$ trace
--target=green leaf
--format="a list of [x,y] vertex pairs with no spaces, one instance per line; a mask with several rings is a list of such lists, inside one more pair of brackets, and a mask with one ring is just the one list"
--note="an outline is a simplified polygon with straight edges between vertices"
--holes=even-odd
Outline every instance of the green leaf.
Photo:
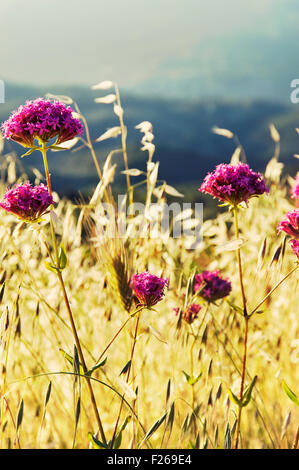
[[139,446],[140,448],[145,441],[149,439],[149,438],[160,426],[164,421],[166,419],[167,413],[167,411],[162,417],[157,420],[146,434],[144,438]]
[[288,386],[284,380],[282,380],[282,382],[283,388],[288,397],[298,406],[299,406],[299,400],[297,396],[295,394]]
[[232,303],[231,301],[227,300],[226,301],[231,307],[234,310],[239,314],[243,316],[244,316],[244,310],[240,307]]
[[196,384],[198,382],[202,375],[202,372],[200,372],[200,373],[197,377],[191,376],[184,371],[182,372],[184,373],[187,383],[190,384],[192,386]]
[[251,399],[251,397],[252,391],[257,379],[257,376],[255,376],[252,381],[248,387],[245,391],[242,398],[242,402],[241,406],[243,407],[247,406]]
[[60,270],[55,266],[51,265],[50,262],[46,261],[45,260],[44,264],[46,268],[47,269],[57,274],[57,272]]
[[[124,421],[117,435],[114,440],[113,447],[113,449],[119,449],[120,446],[122,441],[122,433],[126,427],[127,425],[131,420],[131,416],[128,416]],[[111,445],[111,440],[108,445],[109,449]]]
[[231,390],[232,389],[228,389],[228,393],[230,400],[238,406],[240,407],[242,406],[241,401]]
[[105,444],[100,441],[92,435],[89,431],[88,436],[92,444],[95,449],[109,449],[109,447]]
[[167,422],[166,425],[166,429],[170,428],[169,429],[169,432],[170,434],[173,426],[175,414],[175,403],[173,402],[170,409]]
[[66,148],[58,146],[59,145],[52,145],[48,147],[48,149],[55,150],[67,150]]
[[64,269],[66,267],[67,263],[67,257],[64,246],[62,244],[60,248],[59,259],[59,266],[60,270]]
[[23,157],[31,155],[34,151],[39,149],[38,147],[34,147],[32,148],[22,155],[21,156],[22,159]]
[[91,376],[94,371],[103,366],[104,366],[107,360],[107,358],[105,358],[105,359],[97,364],[87,371],[85,375]]
[[[66,352],[61,348],[59,350],[60,352],[67,361],[74,367],[74,362],[73,357]],[[81,363],[79,363],[79,371],[81,375],[84,375],[84,370]]]

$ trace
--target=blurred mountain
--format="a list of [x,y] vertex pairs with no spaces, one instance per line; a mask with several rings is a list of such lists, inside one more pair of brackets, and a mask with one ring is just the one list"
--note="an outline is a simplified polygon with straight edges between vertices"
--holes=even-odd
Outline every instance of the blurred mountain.
[[[298,171],[298,161],[292,156],[299,151],[299,137],[295,129],[299,124],[299,105],[285,105],[278,101],[255,99],[242,100],[234,99],[215,99],[208,97],[200,99],[168,99],[144,97],[121,92],[122,105],[124,109],[124,118],[128,131],[129,167],[146,170],[147,153],[140,150],[142,134],[134,127],[145,119],[153,124],[154,141],[156,148],[154,159],[160,162],[159,177],[178,188],[184,188],[193,195],[190,189],[194,186],[194,195],[205,174],[221,162],[229,162],[236,145],[235,140],[216,135],[211,131],[214,126],[228,129],[236,135],[244,148],[249,166],[258,171],[263,171],[274,151],[274,144],[270,137],[269,126],[272,122],[281,135],[281,150],[280,159],[285,163],[285,171],[292,174]],[[7,83],[6,88],[6,102],[0,105],[0,122],[8,118],[9,114],[28,99],[32,99],[47,93],[70,96],[78,105],[81,112],[87,119],[92,139],[96,139],[109,128],[118,125],[118,120],[113,111],[112,105],[95,103],[93,99],[104,94],[79,86],[59,86],[51,89],[47,88],[23,86]],[[62,195],[72,195],[78,191],[88,194],[98,181],[93,162],[89,153],[85,148],[77,151],[51,152],[49,163],[53,177],[54,189]],[[109,151],[114,148],[121,148],[120,137],[94,144],[100,165],[102,165]],[[20,161],[28,172],[34,166],[42,171],[41,155],[36,152]],[[6,142],[6,152],[13,148],[19,156],[24,153],[24,149],[19,145]],[[122,155],[118,154],[113,157],[120,170],[123,170]],[[125,180],[122,174],[115,182],[120,191]]]

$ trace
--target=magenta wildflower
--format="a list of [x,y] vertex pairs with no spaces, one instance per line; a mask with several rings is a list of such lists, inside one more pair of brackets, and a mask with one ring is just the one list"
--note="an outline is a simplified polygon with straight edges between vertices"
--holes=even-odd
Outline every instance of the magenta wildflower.
[[133,275],[131,279],[131,286],[133,290],[135,295],[141,304],[149,308],[150,308],[159,302],[163,298],[164,294],[164,289],[168,284],[168,279],[164,279],[156,276],[146,271],[139,274]]
[[291,197],[298,200],[299,202],[299,174],[298,174],[295,179],[295,182],[292,188],[291,189]]
[[294,239],[290,239],[292,240],[289,240],[289,242],[291,245],[293,251],[295,255],[299,258],[299,241]]
[[72,108],[58,101],[52,101],[38,98],[32,101],[27,101],[24,105],[19,107],[17,111],[13,112],[7,121],[2,124],[2,129],[4,133],[4,137],[15,141],[26,147],[34,147],[34,139],[38,138],[47,143],[52,138],[57,137],[56,145],[82,134],[83,130],[83,126],[80,120],[73,117],[73,112]]
[[261,174],[257,173],[250,169],[249,165],[242,163],[236,165],[230,164],[219,164],[212,173],[208,173],[205,178],[203,183],[199,189],[199,191],[212,195],[213,197],[226,202],[232,205],[237,205],[244,201],[244,202],[248,203],[249,198],[254,196],[261,195],[269,191]]
[[195,275],[195,279],[194,290],[197,294],[205,300],[209,302],[214,302],[219,299],[226,297],[230,293],[231,289],[231,282],[221,277],[218,270],[214,271],[210,271],[206,270],[199,274]]
[[46,185],[42,184],[32,187],[30,183],[25,183],[18,185],[12,189],[8,189],[4,195],[3,199],[0,203],[1,208],[15,215],[24,221],[29,222],[38,221],[42,215],[44,215],[50,205],[54,204],[54,200],[49,193]]
[[[192,304],[182,311],[182,319],[188,323],[188,324],[192,324],[194,321],[198,316],[199,310],[200,312],[201,306],[198,304]],[[177,316],[180,312],[180,308],[174,308],[174,310]]]
[[296,210],[291,211],[286,214],[286,219],[280,222],[278,226],[278,231],[283,231],[292,237],[298,240],[299,238],[299,209],[294,209]]

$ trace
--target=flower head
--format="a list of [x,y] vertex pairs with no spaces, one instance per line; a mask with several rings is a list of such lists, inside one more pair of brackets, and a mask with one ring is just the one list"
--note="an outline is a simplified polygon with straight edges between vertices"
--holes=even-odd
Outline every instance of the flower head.
[[205,178],[203,183],[199,189],[199,191],[209,194],[218,199],[229,203],[233,205],[237,205],[244,201],[244,202],[248,203],[249,198],[269,192],[265,182],[261,174],[257,173],[250,169],[249,165],[242,163],[238,163],[237,165],[229,164],[219,164],[212,173],[208,173]]
[[83,128],[81,121],[73,116],[73,110],[61,102],[57,101],[46,100],[41,98],[38,98],[32,101],[28,101],[16,111],[12,113],[8,120],[3,123],[1,127],[4,133],[4,137],[15,141],[26,147],[34,147],[34,139],[38,138],[47,143],[52,138],[57,137],[56,144],[64,142],[82,134]]
[[278,226],[278,231],[283,231],[292,237],[298,240],[299,238],[299,209],[295,209],[294,211],[291,211],[286,214],[286,219],[280,222]]
[[200,274],[195,275],[195,279],[194,290],[197,294],[205,300],[209,302],[214,302],[219,299],[226,297],[230,293],[231,289],[231,282],[223,278],[219,275],[219,271],[210,271],[206,270]]
[[146,271],[139,274],[133,275],[131,279],[131,286],[133,290],[135,295],[141,304],[149,308],[150,308],[159,302],[163,298],[164,294],[164,289],[168,284],[168,279],[164,279],[156,276]]
[[291,189],[291,197],[295,199],[298,199],[298,203],[299,201],[299,174],[298,174],[295,179],[295,182],[292,188]]
[[299,258],[299,241],[294,239],[290,239],[292,240],[289,240],[289,242],[291,245],[293,251],[295,255]]
[[[192,304],[182,311],[182,319],[189,324],[192,324],[197,317],[201,307],[199,304]],[[177,316],[179,314],[180,310],[179,308],[174,308],[174,310]]]
[[4,195],[3,199],[0,203],[1,208],[15,215],[24,221],[29,222],[34,222],[40,219],[41,216],[46,212],[50,205],[54,204],[54,200],[49,193],[46,185],[42,184],[32,187],[30,183],[26,183],[24,184],[20,184],[11,189],[8,189]]

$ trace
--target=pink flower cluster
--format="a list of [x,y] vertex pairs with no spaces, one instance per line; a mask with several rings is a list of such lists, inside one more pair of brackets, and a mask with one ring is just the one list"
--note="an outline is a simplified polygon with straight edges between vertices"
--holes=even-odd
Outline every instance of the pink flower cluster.
[[294,239],[291,239],[289,242],[291,245],[293,251],[295,255],[299,258],[299,241]]
[[296,210],[291,211],[286,214],[286,218],[279,223],[278,227],[278,231],[283,231],[292,237],[296,239],[299,239],[299,209],[294,209]]
[[10,116],[8,120],[1,125],[5,138],[13,140],[26,147],[34,147],[34,138],[40,138],[43,142],[47,142],[52,138],[57,137],[57,144],[64,142],[82,134],[83,130],[83,126],[80,120],[73,117],[73,111],[71,107],[67,107],[62,103],[58,101],[52,101],[39,98],[32,101],[28,101]]
[[[200,312],[201,306],[198,304],[191,304],[190,306],[186,307],[187,308],[182,311],[182,319],[189,324],[192,324],[194,321],[198,316],[199,310]],[[177,316],[180,312],[180,308],[174,308],[174,310]]]
[[139,274],[133,275],[131,279],[131,286],[134,292],[134,294],[140,303],[148,308],[150,308],[159,302],[164,296],[164,290],[168,285],[168,279],[163,279],[146,271]]
[[0,203],[1,208],[15,215],[24,221],[28,222],[32,222],[36,221],[46,212],[50,205],[54,204],[54,200],[49,193],[46,185],[42,184],[32,187],[30,183],[18,184],[15,188],[8,189],[4,195],[3,199]]
[[295,182],[292,188],[291,189],[291,197],[294,199],[298,199],[298,203],[299,201],[299,175],[297,175],[295,179]]
[[290,241],[291,246],[293,251],[298,258],[299,258],[299,209],[295,209],[294,211],[291,211],[286,214],[286,218],[280,222],[277,228],[279,232],[283,231],[287,234],[291,236],[292,238]]
[[194,293],[196,293],[205,300],[209,302],[214,302],[217,300],[228,296],[231,291],[231,283],[229,280],[222,278],[219,274],[219,270],[214,271],[210,271],[206,270],[199,274],[195,275]]
[[230,164],[219,164],[212,173],[208,173],[205,178],[203,183],[199,189],[200,192],[206,193],[222,201],[228,202],[232,205],[237,205],[243,202],[248,202],[249,198],[269,192],[265,182],[261,174],[257,173],[250,169],[249,165],[242,163],[236,165]]

